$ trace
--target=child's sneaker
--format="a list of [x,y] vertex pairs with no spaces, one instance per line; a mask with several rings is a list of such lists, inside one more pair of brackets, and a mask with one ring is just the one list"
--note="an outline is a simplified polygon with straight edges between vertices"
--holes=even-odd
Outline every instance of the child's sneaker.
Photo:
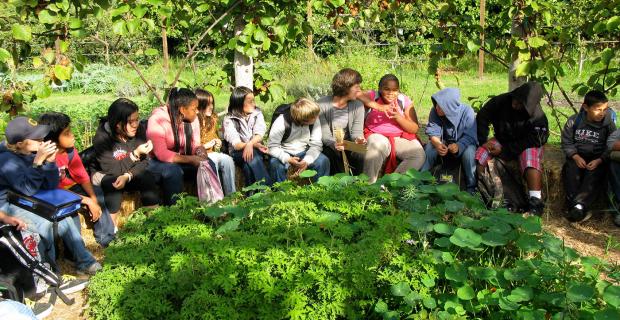
[[38,320],[39,319],[43,319],[50,315],[54,306],[50,303],[43,303],[35,302],[27,299],[26,298],[25,303],[32,311]]
[[529,200],[529,205],[528,212],[533,215],[540,216],[538,217],[542,216],[544,209],[544,204],[542,200],[536,197],[530,197]]
[[567,217],[566,217],[569,222],[574,223],[581,223],[586,221],[591,218],[592,215],[591,212],[586,212],[582,209],[576,207],[572,207],[568,213]]
[[95,262],[88,267],[88,268],[80,270],[77,271],[77,274],[82,275],[95,275],[98,271],[102,269],[102,265],[97,262]]
[[89,283],[89,281],[85,279],[77,279],[76,277],[69,275],[63,275],[63,282],[61,286],[59,288],[65,295],[74,293],[80,291],[81,291],[86,288],[86,287]]

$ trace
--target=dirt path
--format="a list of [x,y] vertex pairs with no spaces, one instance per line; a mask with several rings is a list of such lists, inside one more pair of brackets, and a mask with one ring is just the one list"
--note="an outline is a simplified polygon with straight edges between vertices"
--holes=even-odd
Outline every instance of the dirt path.
[[[565,220],[558,214],[548,214],[544,219],[544,228],[558,237],[565,240],[566,245],[575,249],[582,255],[598,257],[614,264],[620,264],[620,228],[614,226],[610,215],[596,215],[591,219],[585,223],[580,225],[572,225]],[[52,313],[47,319],[60,320],[78,320],[87,319],[86,314],[87,304],[86,291],[70,295],[76,300],[74,305],[70,306],[65,305],[61,302],[57,303]],[[99,261],[103,263],[103,252],[96,243],[92,235],[92,230],[83,230],[84,238],[87,246]],[[61,268],[66,273],[75,275],[74,270],[70,264],[61,262]]]

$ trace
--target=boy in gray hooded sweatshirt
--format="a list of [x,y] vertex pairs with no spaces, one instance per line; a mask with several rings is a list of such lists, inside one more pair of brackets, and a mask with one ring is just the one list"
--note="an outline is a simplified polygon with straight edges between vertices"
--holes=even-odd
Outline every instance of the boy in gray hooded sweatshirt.
[[428,123],[426,127],[426,132],[429,138],[429,143],[425,146],[426,160],[421,170],[432,170],[438,155],[443,159],[451,157],[460,159],[465,173],[467,191],[471,193],[476,191],[476,179],[475,174],[476,168],[475,159],[475,155],[477,144],[477,130],[474,110],[469,106],[461,103],[460,98],[460,91],[455,88],[446,88],[432,95],[433,108],[431,109]]
[[609,135],[616,130],[613,114],[609,108],[606,96],[601,91],[590,91],[585,96],[582,108],[578,114],[569,117],[563,129],[561,138],[562,148],[566,156],[566,161],[563,167],[562,180],[566,194],[566,201],[567,207],[566,218],[571,222],[583,222],[592,216],[588,211],[589,207],[599,194],[596,190],[605,179],[609,154],[606,143]]

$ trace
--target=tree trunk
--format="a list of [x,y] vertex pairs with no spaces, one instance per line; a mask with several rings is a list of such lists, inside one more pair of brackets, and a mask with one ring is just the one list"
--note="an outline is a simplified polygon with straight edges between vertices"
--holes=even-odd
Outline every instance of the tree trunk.
[[[511,60],[509,69],[508,82],[509,91],[515,89],[526,82],[526,77],[516,77],[516,70],[520,63],[518,51],[515,47],[510,48],[511,56]],[[517,11],[518,13],[513,16],[511,31],[512,38],[517,38],[525,40],[526,35],[524,31],[524,27],[523,23],[525,18],[521,9],[525,5],[518,0],[515,5],[519,6]]]
[[[243,86],[253,90],[253,59],[235,50],[233,63],[234,67],[234,78],[236,87]],[[245,22],[241,19],[237,19],[235,26],[235,36],[238,36],[243,30],[245,26]]]
[[167,31],[166,20],[165,16],[162,20],[162,28],[161,35],[162,39],[163,59],[163,65],[164,73],[167,74],[169,69],[169,56],[168,52]]
[[[485,26],[485,20],[486,8],[485,0],[480,0],[480,17],[479,21],[481,29],[482,29],[480,39],[482,48],[483,46],[484,48],[485,34],[484,30]],[[484,53],[483,48],[479,49],[479,60],[478,75],[479,79],[482,79],[484,74]]]
[[60,41],[60,36],[57,36],[55,40],[55,62],[56,64],[60,64],[61,62],[61,52],[60,45],[61,39]]
[[[307,36],[307,44],[308,52],[312,55],[314,54],[313,45],[313,32],[311,31]],[[309,0],[307,2],[307,19],[308,23],[310,23],[313,15],[312,6],[313,1]]]

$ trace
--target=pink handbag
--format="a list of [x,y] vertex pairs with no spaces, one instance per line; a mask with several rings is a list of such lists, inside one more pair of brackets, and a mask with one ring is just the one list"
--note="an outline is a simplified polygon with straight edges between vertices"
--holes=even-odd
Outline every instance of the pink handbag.
[[199,200],[202,202],[214,203],[224,198],[223,192],[218,176],[210,166],[208,161],[202,161],[198,167],[197,176],[197,191]]

